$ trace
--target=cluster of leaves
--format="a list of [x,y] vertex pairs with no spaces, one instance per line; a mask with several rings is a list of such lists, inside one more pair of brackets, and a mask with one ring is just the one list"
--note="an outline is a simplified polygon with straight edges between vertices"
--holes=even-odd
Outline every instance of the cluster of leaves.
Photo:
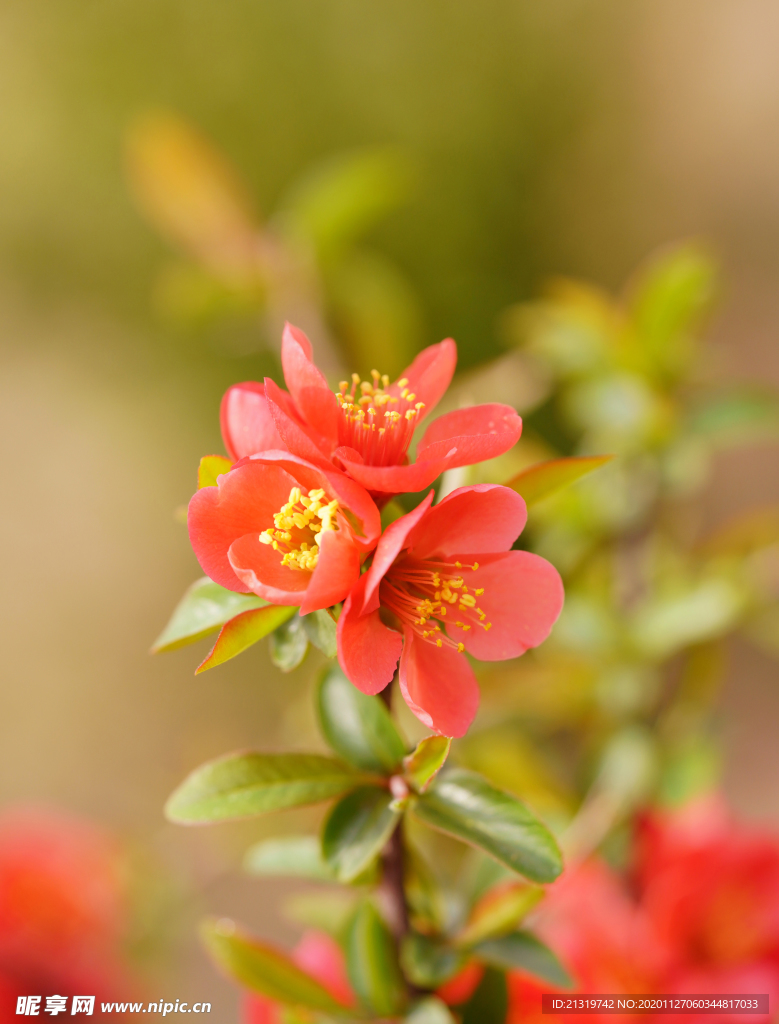
[[[717,292],[715,264],[703,248],[686,242],[658,253],[636,274],[619,303],[595,288],[567,281],[555,282],[543,300],[510,308],[502,319],[505,337],[528,356],[548,382],[549,398],[526,419],[523,443],[496,464],[474,467],[462,482],[506,479],[512,458],[521,459],[523,447],[549,456],[611,452],[616,458],[576,486],[549,497],[526,493],[533,506],[524,544],[553,561],[565,579],[566,606],[549,642],[520,661],[483,675],[485,706],[480,725],[464,743],[460,755],[503,785],[527,795],[537,808],[568,829],[568,847],[583,852],[593,848],[639,804],[656,798],[679,803],[714,783],[718,769],[714,711],[724,660],[723,641],[738,630],[775,652],[779,621],[779,508],[746,513],[708,537],[700,533],[700,496],[710,481],[713,458],[721,449],[779,435],[779,397],[754,387],[717,385],[699,335]],[[529,469],[514,478],[516,488],[540,470]]]
[[[262,218],[235,168],[196,128],[175,114],[157,113],[139,119],[127,138],[127,169],[133,191],[144,213],[181,255],[161,273],[156,292],[157,306],[165,318],[190,329],[232,325],[238,351],[252,351],[274,342],[285,318],[306,326],[317,339],[318,355],[328,371],[335,373],[344,354],[357,366],[380,365],[391,373],[406,365],[421,342],[421,314],[414,290],[395,264],[362,240],[367,231],[408,198],[415,178],[406,158],[386,146],[345,152],[311,167],[282,193],[271,216]],[[262,328],[251,335],[255,322]]]
[[[556,879],[563,865],[554,837],[520,801],[466,768],[444,768],[452,741],[441,736],[428,736],[410,752],[382,699],[361,694],[334,664],[322,673],[315,696],[321,734],[336,755],[236,753],[209,763],[194,771],[172,795],[165,810],[172,821],[183,824],[204,824],[256,816],[283,809],[332,801],[319,836],[289,836],[262,841],[247,853],[247,869],[255,875],[287,875],[352,886],[354,896],[343,915],[329,915],[329,925],[343,945],[350,981],[359,1001],[359,1011],[339,1005],[332,995],[279,950],[250,936],[229,920],[207,921],[202,928],[205,942],[219,966],[242,985],[298,1010],[313,1011],[329,1019],[404,1018],[418,1023],[452,1020],[443,1003],[429,995],[475,960],[493,968],[490,978],[509,969],[523,969],[563,986],[569,980],[554,954],[520,924],[542,895],[542,885]],[[444,895],[422,855],[410,841],[411,822],[437,830],[490,855],[496,866],[474,892],[475,902],[463,920],[448,919]],[[394,871],[405,896],[400,903],[382,899],[382,889]],[[471,998],[482,1007],[486,994],[479,988]]]

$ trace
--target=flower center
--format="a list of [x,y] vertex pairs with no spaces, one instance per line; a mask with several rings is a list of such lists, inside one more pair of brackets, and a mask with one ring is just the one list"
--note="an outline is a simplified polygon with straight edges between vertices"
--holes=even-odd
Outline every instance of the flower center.
[[361,381],[357,374],[352,374],[351,390],[347,381],[342,381],[336,394],[342,414],[339,424],[339,444],[353,448],[360,453],[367,465],[381,466],[401,464],[409,447],[417,418],[424,407],[424,402],[415,402],[416,395],[409,391],[407,378],[397,381],[398,395],[388,392],[390,378],[372,369],[372,381]]
[[480,567],[478,562],[464,566],[458,561],[451,563],[424,560],[419,561],[409,558],[394,565],[382,582],[380,594],[381,604],[390,610],[422,639],[441,647],[448,646],[462,652],[465,646],[442,631],[441,624],[445,623],[466,632],[473,628],[490,629],[492,624],[487,619],[487,614],[479,605],[479,599],[484,593],[484,588],[469,588],[460,572],[464,568],[475,571]]
[[327,531],[338,529],[335,519],[340,507],[336,499],[326,503],[324,489],[310,490],[306,496],[298,487],[292,487],[288,502],[273,516],[275,528],[269,528],[260,533],[259,540],[282,554],[282,565],[294,569],[312,571],[317,565],[322,535]]

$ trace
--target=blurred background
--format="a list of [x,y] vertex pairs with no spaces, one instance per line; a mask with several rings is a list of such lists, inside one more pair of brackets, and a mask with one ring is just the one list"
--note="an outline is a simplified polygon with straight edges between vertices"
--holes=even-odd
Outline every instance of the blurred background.
[[[3,804],[33,801],[97,820],[153,864],[156,916],[147,931],[167,934],[152,988],[167,998],[211,999],[221,1019],[234,1019],[235,994],[206,965],[192,934],[201,910],[235,914],[268,936],[291,937],[295,930],[275,912],[285,886],[242,879],[237,866],[256,825],[187,832],[164,823],[162,802],[186,772],[208,758],[242,746],[311,748],[313,730],[306,696],[318,653],[289,675],[274,669],[263,645],[209,674],[193,676],[198,653],[187,649],[152,660],[147,651],[184,589],[200,572],[176,512],[192,495],[199,456],[221,450],[217,406],[228,383],[278,374],[279,325],[287,316],[308,330],[327,370],[396,371],[422,346],[452,335],[458,343],[462,371],[505,353],[504,310],[536,295],[549,275],[566,274],[617,292],[650,249],[691,236],[708,242],[722,263],[724,285],[709,333],[711,376],[779,385],[779,8],[768,0],[547,0],[485,0],[481,4],[324,0],[279,5],[246,0],[65,1],[3,0],[0,4],[0,407],[8,468],[1,512],[3,671],[0,794]],[[735,640],[720,714],[725,791],[739,812],[779,824],[775,731],[779,705],[775,662]],[[767,443],[718,454],[700,507],[704,527],[713,528],[744,508],[779,501],[777,448]],[[185,169],[200,160],[226,185],[227,202],[201,193]],[[241,249],[246,224],[262,235],[259,257]],[[515,403],[528,412],[538,396],[519,378]],[[344,189],[365,197],[337,218]],[[192,208],[202,211],[202,230],[185,228]]]

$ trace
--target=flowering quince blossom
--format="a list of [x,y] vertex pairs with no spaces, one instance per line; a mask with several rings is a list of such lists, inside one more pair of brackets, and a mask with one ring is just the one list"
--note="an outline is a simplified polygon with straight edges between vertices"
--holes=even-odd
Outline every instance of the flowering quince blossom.
[[381,531],[378,509],[366,491],[357,483],[331,466],[316,466],[285,451],[268,451],[240,460],[230,471],[217,477],[217,486],[200,488],[191,499],[188,512],[188,525],[192,547],[206,575],[225,588],[239,592],[253,592],[271,603],[300,606],[301,615],[342,601],[359,578],[362,557],[374,547]]
[[559,574],[549,562],[530,552],[509,550],[526,523],[526,507],[522,498],[510,488],[485,484],[460,488],[431,508],[432,491],[415,510],[393,522],[380,538],[371,567],[361,577],[347,599],[338,624],[338,657],[345,674],[363,693],[376,694],[392,680],[398,660],[400,689],[411,710],[431,729],[448,736],[463,736],[475,715],[480,692],[464,651],[488,661],[517,657],[546,639],[563,606],[563,587]]
[[283,333],[281,360],[288,393],[267,377],[264,383],[246,382],[232,386],[224,396],[220,413],[224,444],[234,460],[265,451],[285,449],[315,465],[335,464],[382,501],[397,493],[419,491],[429,486],[442,471],[487,460],[508,451],[518,440],[521,432],[521,419],[510,405],[491,403],[453,411],[438,418],[427,429],[419,445],[416,462],[408,466],[407,454],[415,427],[430,413],[446,391],[454,372],[457,356],[455,343],[450,338],[423,350],[394,384],[374,370],[370,381],[361,381],[356,373],[334,393],[313,361],[311,344],[303,332],[287,323]]

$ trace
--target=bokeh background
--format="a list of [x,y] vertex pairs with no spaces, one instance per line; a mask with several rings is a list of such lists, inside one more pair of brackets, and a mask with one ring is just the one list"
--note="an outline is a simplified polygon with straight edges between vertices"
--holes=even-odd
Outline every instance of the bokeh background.
[[[224,751],[244,746],[306,747],[312,729],[305,694],[316,657],[288,676],[273,668],[264,647],[198,678],[191,648],[152,660],[147,651],[184,588],[200,573],[174,510],[189,500],[200,455],[221,450],[217,404],[227,384],[276,372],[272,323],[248,315],[172,316],[164,276],[173,251],[140,213],[127,177],[127,135],[148,111],[173,111],[203,131],[240,171],[260,222],[282,207],[294,182],[363,147],[388,147],[409,170],[402,197],[364,233],[362,259],[385,273],[409,350],[453,335],[464,369],[501,352],[500,314],[509,304],[534,296],[548,274],[566,273],[617,290],[649,249],[687,235],[708,239],[722,261],[726,285],[710,335],[715,376],[779,384],[779,10],[771,0],[581,0],[450,2],[319,0],[287,3],[154,0],[1,0],[0,5],[0,400],[5,456],[0,604],[3,635],[0,800],[52,804],[103,822],[160,866],[170,940],[155,983],[165,997],[213,1000],[217,1019],[233,1019],[235,995],[207,966],[191,933],[200,910],[234,913],[268,936],[293,934],[276,911],[284,885],[242,880],[237,864],[255,825],[186,832],[165,824],[160,807],[188,769]],[[775,734],[779,710],[776,663],[736,642],[721,713],[726,792],[741,813],[779,823],[779,786]],[[712,527],[745,507],[779,500],[775,445],[719,455],[702,514]],[[359,296],[359,271],[340,287]]]

